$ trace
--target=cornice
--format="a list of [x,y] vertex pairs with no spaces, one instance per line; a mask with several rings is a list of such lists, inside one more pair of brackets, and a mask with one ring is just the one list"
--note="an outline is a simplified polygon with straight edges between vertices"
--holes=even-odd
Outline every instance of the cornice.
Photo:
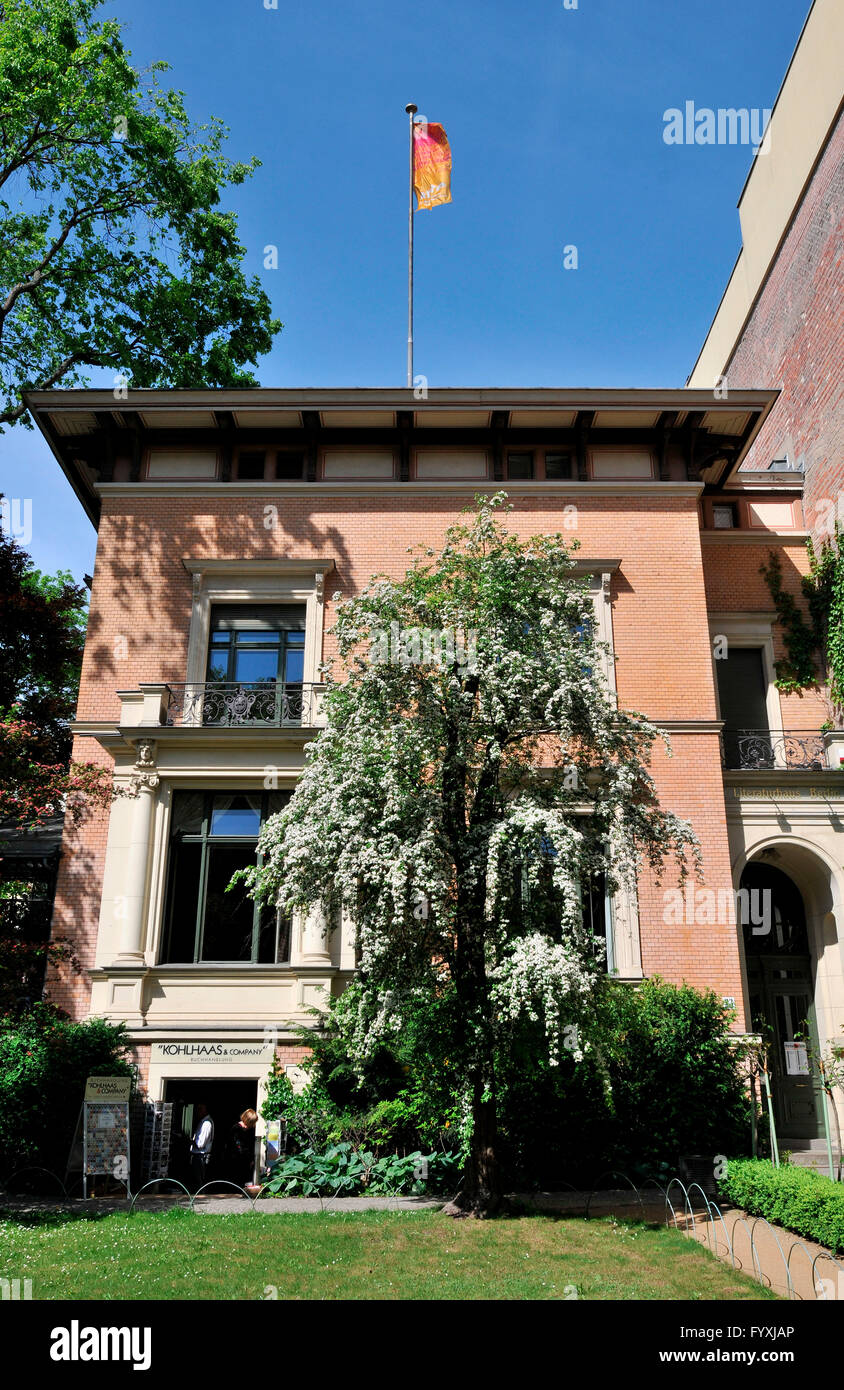
[[182,557],[182,563],[187,572],[193,574],[227,574],[235,573],[240,576],[269,575],[326,574],[335,568],[334,557],[297,558],[249,559],[213,557]]
[[789,545],[805,548],[809,532],[805,531],[794,532],[766,531],[752,532],[727,529],[722,531],[700,530],[701,545],[770,545],[774,544],[778,546]]
[[70,726],[74,736],[95,738],[110,753],[134,751],[139,741],[154,739],[162,752],[172,753],[179,750],[199,747],[206,750],[220,749],[230,751],[248,749],[266,750],[271,747],[299,749],[319,734],[322,726],[302,726],[279,728],[274,726],[217,728],[187,725],[176,726],[107,724],[99,721],[77,721]]
[[814,789],[816,793],[828,792],[831,798],[838,800],[844,798],[844,774],[833,769],[809,770],[782,768],[774,768],[769,770],[742,771],[736,770],[724,771],[724,784],[740,795],[742,790],[766,789],[772,791],[789,791],[802,788]]
[[323,387],[173,388],[129,389],[125,398],[116,403],[112,388],[59,388],[26,391],[25,398],[31,409],[61,412],[85,410],[127,411],[223,409],[260,413],[262,409],[336,408],[370,410],[375,406],[434,413],[437,406],[458,407],[538,405],[542,407],[585,408],[705,410],[728,414],[738,409],[761,408],[776,400],[777,390],[765,388],[731,389],[728,399],[715,397],[711,389],[682,387],[655,388],[455,387],[429,388],[426,400],[418,400],[412,387]]
[[305,496],[315,500],[327,497],[367,495],[402,499],[410,495],[423,496],[493,494],[504,491],[510,496],[536,497],[544,494],[556,498],[595,496],[699,497],[704,487],[703,482],[688,481],[632,480],[607,481],[591,480],[535,480],[522,482],[496,481],[487,479],[431,482],[390,480],[348,481],[324,480],[309,483],[276,481],[270,482],[153,482],[97,483],[94,489],[103,500],[118,498],[216,498],[220,499],[300,497]]

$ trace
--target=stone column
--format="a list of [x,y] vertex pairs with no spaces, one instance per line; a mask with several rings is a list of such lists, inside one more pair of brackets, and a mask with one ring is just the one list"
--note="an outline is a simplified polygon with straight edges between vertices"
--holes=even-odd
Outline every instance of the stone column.
[[123,965],[144,964],[143,946],[147,869],[156,793],[160,780],[155,760],[155,743],[144,739],[137,744],[137,757],[131,783],[135,795],[123,895],[123,921],[120,952],[114,964]]
[[310,910],[303,924],[301,965],[330,967],[331,961],[329,933],[326,929],[326,920],[321,908],[315,907]]
[[635,891],[622,885],[608,905],[610,910],[613,936],[613,948],[615,972],[622,979],[641,979],[643,975],[641,957],[638,912]]

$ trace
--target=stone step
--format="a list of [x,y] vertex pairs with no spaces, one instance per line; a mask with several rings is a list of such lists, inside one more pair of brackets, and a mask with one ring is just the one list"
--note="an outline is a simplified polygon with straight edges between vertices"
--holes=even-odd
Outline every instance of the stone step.
[[[791,1165],[809,1168],[826,1176],[830,1176],[827,1152],[825,1146],[822,1150],[800,1151],[791,1151]],[[837,1171],[838,1156],[833,1149],[833,1162],[834,1170]]]

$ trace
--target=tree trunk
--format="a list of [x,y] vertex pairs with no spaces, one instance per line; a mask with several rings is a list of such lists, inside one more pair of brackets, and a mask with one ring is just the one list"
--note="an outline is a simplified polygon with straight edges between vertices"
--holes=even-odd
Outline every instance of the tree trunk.
[[[458,1217],[472,1216],[480,1218],[492,1216],[501,1210],[503,1202],[502,1177],[496,1151],[497,1131],[496,1103],[494,1086],[485,1087],[482,1078],[476,1078],[473,1087],[473,1130],[470,1154],[463,1188],[454,1201],[445,1207],[446,1214]],[[484,1100],[485,1089],[488,1096]]]

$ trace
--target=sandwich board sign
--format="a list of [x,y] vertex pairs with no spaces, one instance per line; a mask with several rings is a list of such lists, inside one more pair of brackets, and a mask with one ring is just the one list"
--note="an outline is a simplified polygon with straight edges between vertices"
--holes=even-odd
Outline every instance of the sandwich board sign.
[[87,1177],[95,1175],[107,1175],[123,1183],[129,1195],[129,1177],[130,1105],[131,1077],[89,1077],[86,1081],[83,1109],[83,1193],[87,1197]]

